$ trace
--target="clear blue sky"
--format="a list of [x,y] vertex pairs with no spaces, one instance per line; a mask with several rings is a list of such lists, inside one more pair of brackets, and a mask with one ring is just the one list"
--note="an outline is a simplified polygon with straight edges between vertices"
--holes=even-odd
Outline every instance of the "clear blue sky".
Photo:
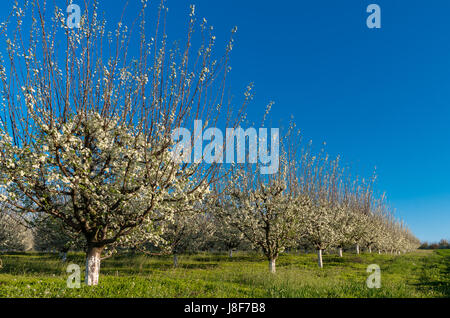
[[[170,41],[180,39],[184,33],[190,4],[195,4],[197,16],[206,18],[215,29],[218,45],[224,45],[233,26],[239,26],[231,62],[232,68],[230,90],[240,96],[248,82],[254,82],[256,96],[249,108],[249,117],[259,121],[269,100],[276,101],[271,113],[273,123],[287,122],[292,114],[305,139],[310,139],[319,147],[323,141],[332,155],[338,154],[360,174],[370,177],[372,169],[377,166],[378,190],[387,192],[390,203],[397,209],[397,216],[402,217],[421,240],[434,241],[450,237],[450,104],[450,1],[446,0],[374,0],[370,1],[300,0],[168,0],[167,33]],[[125,0],[99,0],[101,10],[105,12],[110,22],[119,19]],[[381,6],[382,29],[368,29],[366,25],[366,7],[373,2]],[[133,19],[138,12],[140,0],[130,0],[126,15]],[[151,1],[148,13],[155,12],[157,0]],[[61,7],[66,1],[55,0]],[[149,21],[155,15],[149,14]]]

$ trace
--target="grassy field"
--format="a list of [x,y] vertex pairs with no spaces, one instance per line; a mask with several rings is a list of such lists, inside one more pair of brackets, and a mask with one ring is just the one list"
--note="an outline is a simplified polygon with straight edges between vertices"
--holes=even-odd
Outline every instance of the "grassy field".
[[[419,251],[399,256],[371,254],[347,254],[342,258],[332,255],[324,255],[324,269],[317,268],[315,254],[284,254],[277,260],[277,274],[269,274],[267,261],[257,253],[236,253],[231,260],[224,254],[201,254],[179,257],[179,268],[173,268],[171,256],[161,257],[137,255],[118,255],[103,262],[102,266],[99,286],[89,287],[82,285],[80,289],[70,289],[66,287],[67,265],[71,263],[82,265],[85,257],[80,253],[69,254],[67,263],[62,263],[55,254],[20,253],[0,254],[4,266],[0,271],[0,297],[187,297],[450,297],[450,250]],[[369,264],[378,264],[381,269],[381,289],[368,289],[365,282],[369,274],[365,270]]]

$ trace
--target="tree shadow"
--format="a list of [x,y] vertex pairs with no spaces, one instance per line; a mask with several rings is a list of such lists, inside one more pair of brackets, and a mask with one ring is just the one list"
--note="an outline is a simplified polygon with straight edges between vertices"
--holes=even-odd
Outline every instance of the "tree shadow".
[[[446,254],[442,253],[435,253],[440,256],[440,261],[436,264],[431,262],[430,258],[427,258],[424,262],[419,280],[419,282],[415,284],[419,288],[425,290],[431,291],[435,293],[442,294],[442,297],[450,298],[450,253]],[[429,268],[438,267],[439,263],[445,265],[445,268],[441,269],[439,277],[443,277],[443,280],[433,280],[428,273]]]
[[230,257],[226,254],[209,255],[201,256],[195,256],[191,258],[193,261],[202,262],[260,262],[268,259],[263,256],[264,255],[256,254],[252,254],[248,255],[235,253],[232,257]]
[[201,264],[188,263],[186,264],[180,263],[178,267],[184,269],[213,269],[218,267],[218,263],[199,263]]
[[433,281],[429,282],[421,282],[415,285],[422,289],[430,290],[436,293],[442,294],[442,297],[446,298],[450,298],[450,283],[448,282],[436,281]]

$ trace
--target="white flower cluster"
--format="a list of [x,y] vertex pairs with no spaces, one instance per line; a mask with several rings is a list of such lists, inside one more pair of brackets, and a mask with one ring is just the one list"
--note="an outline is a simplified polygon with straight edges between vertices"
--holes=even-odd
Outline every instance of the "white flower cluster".
[[[2,187],[0,199],[14,208],[47,213],[61,219],[85,235],[87,239],[97,244],[104,245],[117,242],[135,244],[137,240],[158,241],[161,233],[157,228],[157,220],[170,220],[179,206],[199,201],[209,192],[206,184],[199,184],[195,178],[192,169],[183,169],[171,159],[169,140],[160,139],[158,143],[149,143],[145,135],[136,129],[122,124],[119,118],[106,118],[94,112],[77,115],[64,123],[54,123],[53,128],[45,124],[40,125],[39,139],[26,146],[14,146],[11,138],[3,129],[0,135],[0,149],[1,153],[0,176]],[[31,206],[26,206],[25,201],[30,202]]]

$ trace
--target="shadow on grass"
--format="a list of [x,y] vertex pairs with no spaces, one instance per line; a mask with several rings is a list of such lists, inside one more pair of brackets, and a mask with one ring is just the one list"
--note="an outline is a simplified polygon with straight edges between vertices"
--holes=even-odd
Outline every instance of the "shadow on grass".
[[127,275],[146,274],[150,274],[156,271],[168,271],[176,269],[184,270],[194,270],[199,269],[206,270],[218,268],[219,264],[217,263],[204,263],[202,264],[184,263],[181,261],[178,266],[175,268],[172,263],[146,263],[141,266],[131,267],[119,267],[114,264],[113,266],[102,266],[102,273],[106,275],[121,276]]
[[431,282],[422,282],[417,284],[418,287],[433,291],[435,293],[442,294],[442,297],[446,298],[450,298],[450,283],[448,282],[437,281],[433,281]]
[[199,256],[191,257],[191,260],[199,262],[260,262],[266,260],[266,259],[263,255],[259,254],[253,254],[249,255],[237,254],[237,253],[231,257],[227,255],[223,254]]
[[[446,298],[450,298],[450,251],[443,252],[435,251],[435,254],[431,257],[425,259],[424,263],[419,280],[419,283],[416,284],[419,288],[430,291],[436,294],[440,294]],[[432,264],[431,259],[433,258],[439,258],[438,263],[434,262]],[[439,273],[439,280],[435,280],[437,272]]]
[[23,263],[19,264],[15,263],[10,263],[4,264],[1,273],[5,274],[18,275],[34,274],[45,275],[59,275],[64,274],[67,265],[61,264],[54,264],[39,262],[41,263],[33,263]]
[[211,269],[216,268],[220,265],[217,263],[213,263],[195,264],[190,263],[186,264],[179,264],[179,267],[185,269]]

